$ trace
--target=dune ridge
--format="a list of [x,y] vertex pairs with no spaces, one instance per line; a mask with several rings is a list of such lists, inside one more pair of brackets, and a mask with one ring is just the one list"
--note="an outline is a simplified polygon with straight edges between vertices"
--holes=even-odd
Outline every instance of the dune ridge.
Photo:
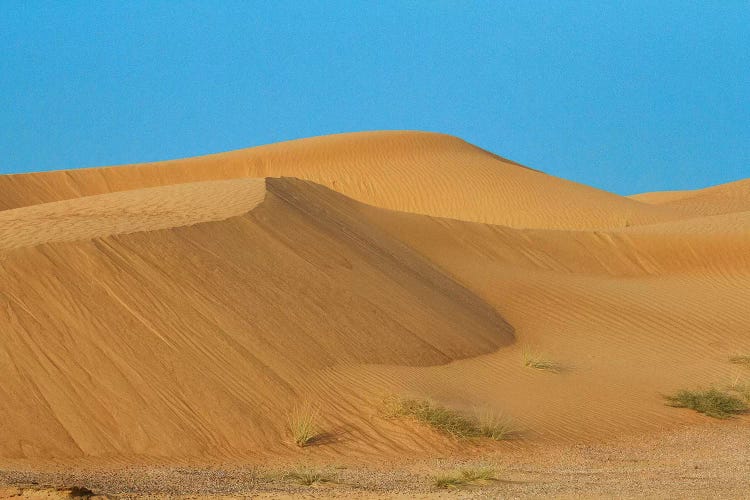
[[0,211],[0,250],[57,242],[73,241],[141,231],[150,231],[178,227],[185,225],[226,219],[249,211],[262,202],[265,196],[265,179],[248,178],[239,180],[180,184],[161,187],[124,191],[28,206],[15,209]]
[[689,214],[702,216],[719,215],[738,212],[750,211],[750,180],[746,179],[692,191],[671,191],[646,193],[630,196],[629,198],[658,206],[679,210]]
[[321,184],[361,202],[387,209],[523,228],[583,229],[637,225],[676,219],[684,216],[684,212],[643,203],[555,177],[524,167],[451,136],[421,132],[368,132],[336,135],[304,139],[201,157],[129,166],[72,170],[0,176],[0,210],[109,192],[189,182],[248,177],[295,177]]

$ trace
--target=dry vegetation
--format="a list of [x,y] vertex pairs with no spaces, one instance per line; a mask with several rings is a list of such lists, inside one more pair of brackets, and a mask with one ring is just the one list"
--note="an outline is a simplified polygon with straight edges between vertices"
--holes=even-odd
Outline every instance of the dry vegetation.
[[458,411],[438,405],[428,400],[391,397],[386,400],[385,405],[386,416],[393,418],[410,418],[427,425],[445,434],[458,438],[473,438],[484,437],[496,440],[503,440],[508,439],[516,432],[509,418],[486,411],[480,412],[475,416],[468,416]]
[[309,403],[304,403],[293,408],[288,417],[288,426],[293,438],[294,443],[301,447],[311,444],[320,433],[317,422],[320,412]]
[[684,390],[680,391],[675,395],[666,397],[668,404],[671,406],[683,408],[689,408],[711,417],[723,419],[728,418],[734,415],[746,412],[748,408],[746,403],[734,396],[725,392],[713,388],[706,390],[694,390],[696,391]]
[[517,426],[511,418],[505,415],[499,414],[487,409],[483,409],[474,412],[480,433],[480,435],[497,441],[506,440],[511,438],[519,433]]
[[529,349],[524,349],[522,352],[522,362],[525,367],[556,373],[562,371],[562,366],[558,363],[549,359],[547,356],[540,352]]
[[734,392],[738,393],[747,403],[750,403],[750,382],[746,381],[740,381],[738,377],[730,384],[729,389]]
[[336,482],[333,474],[320,470],[305,468],[299,468],[284,475],[285,478],[304,486],[310,486],[321,483],[327,483]]

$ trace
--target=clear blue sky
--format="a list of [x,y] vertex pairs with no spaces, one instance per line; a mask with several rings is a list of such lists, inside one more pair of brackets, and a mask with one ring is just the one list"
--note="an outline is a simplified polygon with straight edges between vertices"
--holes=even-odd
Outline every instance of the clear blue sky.
[[160,1],[1,1],[0,6],[0,172],[4,173],[140,162],[212,153],[302,137],[360,130],[413,129],[451,133],[496,153],[555,175],[623,194],[655,190],[695,188],[750,177],[750,1],[500,1],[484,2],[432,1]]

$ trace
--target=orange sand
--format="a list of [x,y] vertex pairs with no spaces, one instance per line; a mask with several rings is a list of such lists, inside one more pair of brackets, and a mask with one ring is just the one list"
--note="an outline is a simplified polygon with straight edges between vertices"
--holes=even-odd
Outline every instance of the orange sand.
[[[301,455],[327,460],[363,460],[413,457],[546,442],[595,442],[609,437],[658,432],[707,417],[664,405],[663,395],[682,388],[723,385],[750,378],[749,369],[727,363],[731,354],[750,353],[750,180],[697,191],[622,197],[531,170],[446,135],[410,132],[381,132],[320,137],[197,158],[131,166],[0,176],[0,463],[182,461],[293,459]],[[461,411],[481,407],[510,416],[523,431],[523,440],[509,443],[461,443],[414,424],[381,417],[377,408],[388,393],[426,397]],[[285,414],[303,400],[319,406],[326,439],[301,451],[289,441]],[[522,367],[522,350],[531,348],[564,367],[560,374]]]

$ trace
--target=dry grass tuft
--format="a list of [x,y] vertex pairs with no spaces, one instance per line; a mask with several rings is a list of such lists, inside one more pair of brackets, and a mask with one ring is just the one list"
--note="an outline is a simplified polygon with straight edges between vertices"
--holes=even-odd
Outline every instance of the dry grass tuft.
[[324,471],[305,468],[300,468],[286,474],[285,477],[305,486],[310,486],[321,483],[326,483],[335,482],[332,475]]
[[308,403],[294,407],[290,413],[288,419],[288,426],[292,436],[293,440],[298,446],[303,447],[313,442],[319,434],[317,421],[319,416],[318,410]]
[[452,409],[441,406],[427,400],[394,397],[387,398],[385,404],[386,416],[393,418],[403,417],[410,418],[422,423],[426,424],[439,431],[457,438],[470,438],[485,437],[497,440],[508,439],[514,431],[509,418],[497,415],[487,411],[472,417]]
[[522,358],[523,366],[539,370],[547,371],[555,373],[558,373],[563,370],[561,365],[549,359],[543,353],[528,349],[523,349],[522,354]]
[[694,391],[684,390],[680,391],[674,396],[666,396],[669,406],[689,408],[711,417],[723,419],[731,417],[733,415],[746,412],[748,408],[746,403],[740,399],[725,392],[713,389]]
[[510,417],[490,411],[490,410],[483,410],[475,411],[476,420],[480,431],[480,435],[498,441],[506,440],[511,438],[518,433],[518,430]]
[[426,424],[446,434],[461,438],[477,437],[480,433],[475,421],[454,410],[436,405],[429,401],[416,399],[405,399],[394,397],[386,400],[386,410],[389,417],[409,417]]

